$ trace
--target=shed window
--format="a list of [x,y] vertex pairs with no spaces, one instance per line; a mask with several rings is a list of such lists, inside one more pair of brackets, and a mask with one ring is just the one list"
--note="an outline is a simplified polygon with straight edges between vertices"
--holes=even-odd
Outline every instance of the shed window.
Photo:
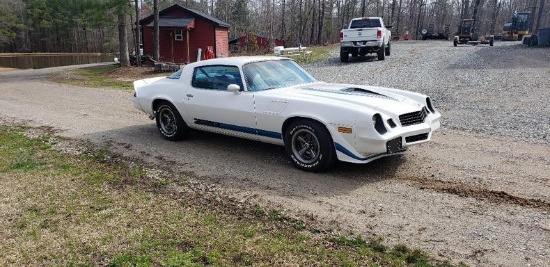
[[174,33],[174,37],[176,41],[182,41],[183,39],[183,35],[182,30],[175,30]]

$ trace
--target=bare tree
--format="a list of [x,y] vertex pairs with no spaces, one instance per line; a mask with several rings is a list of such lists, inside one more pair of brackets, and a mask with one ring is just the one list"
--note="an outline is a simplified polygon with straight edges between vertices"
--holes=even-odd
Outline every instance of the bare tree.
[[119,56],[120,66],[125,67],[130,66],[128,48],[127,15],[126,16],[127,5],[123,3],[119,3],[117,10],[118,23],[119,45]]
[[159,26],[159,9],[158,4],[159,6],[159,2],[158,0],[154,0],[153,4],[154,14],[154,22],[153,43],[153,59],[157,61],[160,59],[160,48],[159,31],[160,33]]

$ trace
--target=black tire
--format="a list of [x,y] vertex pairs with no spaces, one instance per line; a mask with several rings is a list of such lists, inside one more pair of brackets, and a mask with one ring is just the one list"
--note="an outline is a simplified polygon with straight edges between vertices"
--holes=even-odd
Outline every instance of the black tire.
[[383,43],[381,47],[380,46],[377,53],[378,59],[379,60],[384,60],[385,58],[385,46]]
[[178,141],[186,138],[189,133],[189,129],[181,116],[175,107],[171,103],[167,102],[161,102],[157,107],[155,113],[156,123],[159,130],[164,139],[172,141]]
[[390,56],[391,54],[391,44],[389,41],[388,44],[386,48],[385,49],[385,56]]
[[456,48],[458,44],[458,41],[454,40],[453,43],[453,44]]
[[491,45],[489,46],[494,46],[494,39],[490,39],[489,44]]
[[349,58],[349,53],[347,52],[341,51],[340,54],[340,58],[341,62],[348,62]]
[[286,130],[284,137],[285,149],[293,164],[298,169],[311,172],[320,172],[332,166],[336,161],[336,154],[333,142],[329,132],[323,125],[318,122],[310,120],[298,120],[291,123]]

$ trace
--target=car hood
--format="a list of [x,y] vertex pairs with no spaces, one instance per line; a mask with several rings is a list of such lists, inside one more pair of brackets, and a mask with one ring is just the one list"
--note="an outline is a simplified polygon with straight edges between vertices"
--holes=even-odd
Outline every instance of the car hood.
[[335,105],[353,106],[367,108],[378,111],[386,111],[390,113],[399,114],[420,110],[423,104],[401,95],[391,92],[385,88],[381,87],[352,85],[350,84],[334,84],[321,82],[317,83],[307,84],[283,89],[283,95],[293,99],[300,99],[306,101],[317,101],[327,103],[331,102]]

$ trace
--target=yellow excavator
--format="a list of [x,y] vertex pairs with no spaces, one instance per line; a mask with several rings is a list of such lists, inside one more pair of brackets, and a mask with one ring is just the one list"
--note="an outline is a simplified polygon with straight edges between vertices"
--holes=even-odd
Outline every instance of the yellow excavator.
[[507,41],[511,41],[522,40],[523,36],[528,35],[529,33],[530,24],[531,12],[514,12],[510,22],[504,24],[502,34],[502,39]]
[[[453,37],[453,44],[455,47],[459,44],[472,44],[470,45],[487,44],[493,47],[494,39],[494,35],[479,37],[479,26],[476,20],[478,12],[478,8],[482,2],[480,0],[476,0],[475,4],[472,18],[464,18],[461,20],[457,34]],[[468,14],[467,9],[469,1],[466,1],[464,14]]]
[[459,32],[454,36],[453,43],[455,47],[459,44],[469,44],[473,45],[484,44],[488,44],[493,47],[494,39],[493,35],[486,37],[480,37],[478,32],[476,28],[475,18],[462,19],[459,30]]

